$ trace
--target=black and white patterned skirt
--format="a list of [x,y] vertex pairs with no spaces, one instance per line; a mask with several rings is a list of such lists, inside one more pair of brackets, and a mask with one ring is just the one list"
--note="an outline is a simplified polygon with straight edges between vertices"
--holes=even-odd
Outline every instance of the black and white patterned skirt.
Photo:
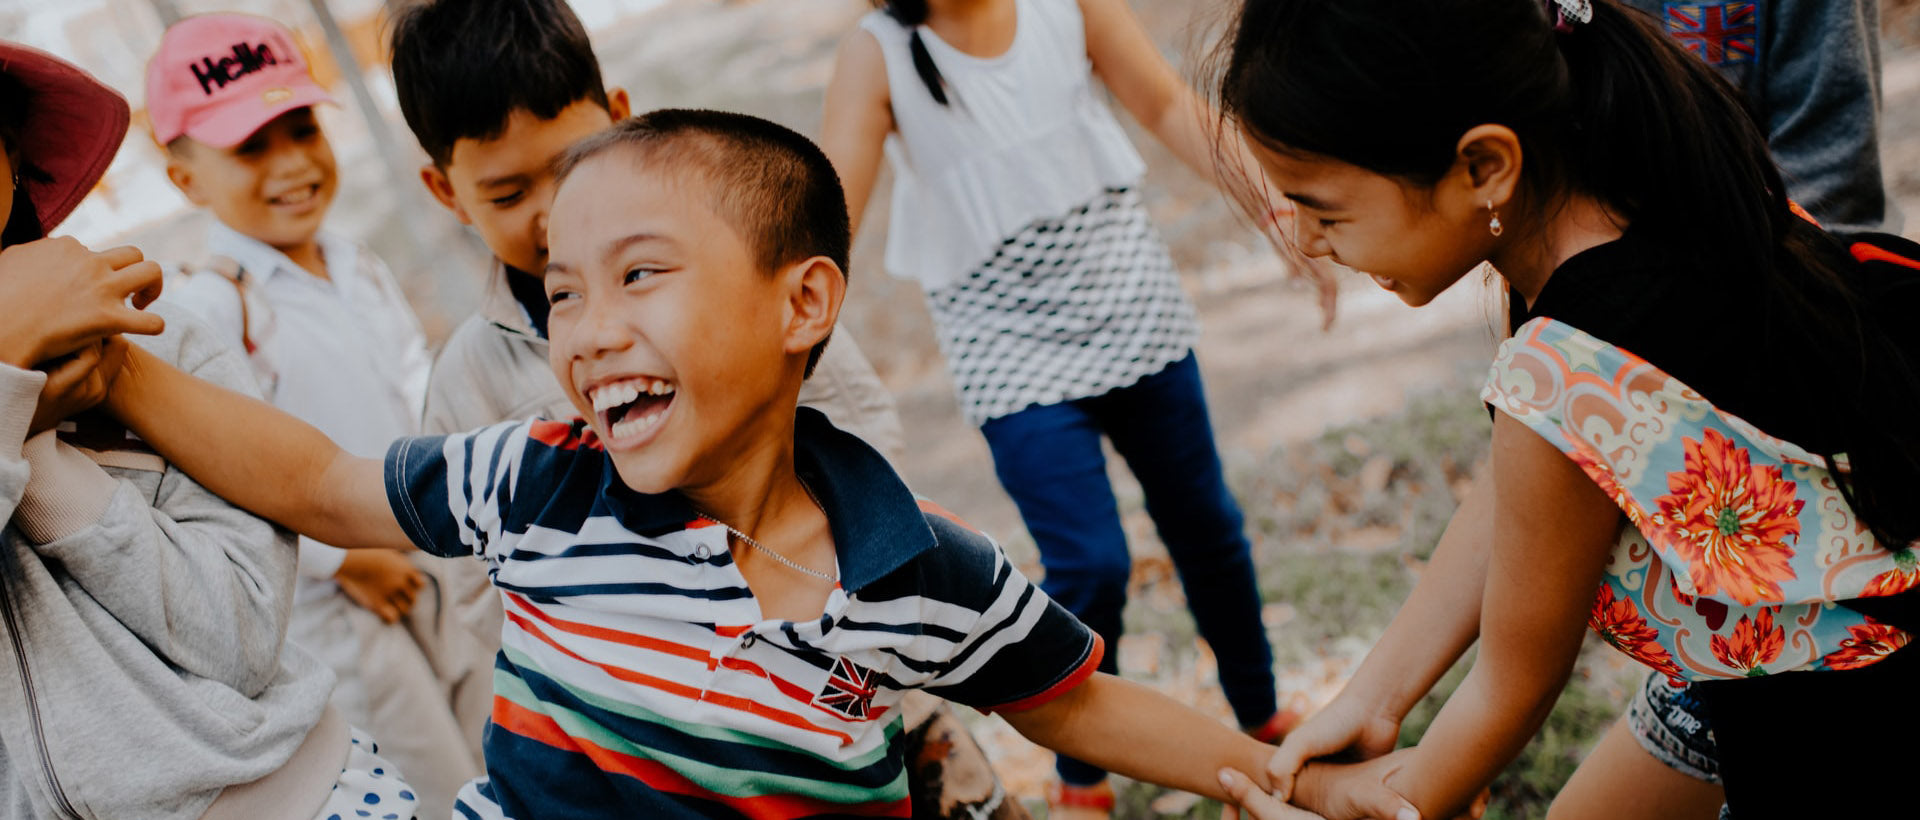
[[1110,189],[1060,218],[1039,220],[1003,242],[992,257],[957,284],[928,293],[930,311],[967,420],[976,426],[1026,408],[1096,396],[1133,384],[1185,357],[1199,336],[1194,307],[1182,290],[1167,250],[1151,223],[1139,193],[1131,188]]

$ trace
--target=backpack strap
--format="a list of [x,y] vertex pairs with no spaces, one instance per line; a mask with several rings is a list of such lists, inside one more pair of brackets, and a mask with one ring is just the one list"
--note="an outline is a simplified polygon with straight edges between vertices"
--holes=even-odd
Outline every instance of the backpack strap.
[[1899,236],[1881,233],[1852,234],[1847,239],[1848,250],[1855,260],[1865,265],[1884,264],[1920,271],[1920,245]]
[[234,286],[239,302],[243,350],[252,369],[262,395],[271,401],[277,387],[278,375],[271,363],[261,355],[261,343],[273,333],[273,310],[252,287],[253,278],[236,259],[225,256],[214,256],[182,269],[186,275],[208,273],[222,277]]
[[251,333],[251,323],[249,313],[249,279],[243,267],[236,260],[226,256],[215,256],[202,263],[200,269],[214,273],[228,280],[235,289],[239,300],[242,339],[245,352],[250,356],[257,353],[258,347]]

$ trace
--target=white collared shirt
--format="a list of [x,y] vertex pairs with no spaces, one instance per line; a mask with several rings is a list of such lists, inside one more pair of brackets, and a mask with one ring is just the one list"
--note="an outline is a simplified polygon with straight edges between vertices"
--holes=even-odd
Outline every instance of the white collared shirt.
[[[352,241],[323,230],[317,237],[330,281],[315,277],[274,248],[214,221],[207,240],[208,255],[229,257],[240,264],[254,301],[266,305],[271,316],[246,316],[244,328],[257,347],[251,358],[274,375],[273,384],[261,386],[273,404],[315,425],[344,449],[357,456],[381,459],[392,440],[417,433],[431,362],[421,327],[387,266],[375,254]],[[169,280],[163,298],[196,313],[235,349],[244,352],[242,303],[232,282],[215,273],[201,272]],[[339,550],[301,538],[300,570],[305,578],[332,578],[344,556]]]

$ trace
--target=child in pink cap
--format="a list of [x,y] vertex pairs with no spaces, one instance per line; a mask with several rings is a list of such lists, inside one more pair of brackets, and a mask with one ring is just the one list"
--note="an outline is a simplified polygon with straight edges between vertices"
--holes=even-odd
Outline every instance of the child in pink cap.
[[0,289],[0,515],[6,521],[0,552],[0,761],[0,818],[153,818],[157,820],[272,818],[412,817],[417,800],[395,770],[326,703],[331,677],[315,659],[284,641],[294,568],[291,540],[202,488],[99,414],[75,415],[99,401],[126,348],[118,333],[158,334],[137,342],[148,352],[239,390],[251,388],[245,365],[184,314],[141,310],[158,293],[161,269],[130,247],[94,253],[71,239],[43,239],[97,182],[126,134],[130,115],[124,99],[79,69],[44,52],[0,41]]
[[[431,362],[422,331],[387,266],[367,247],[321,228],[339,186],[335,156],[312,106],[332,99],[313,79],[305,56],[288,29],[268,19],[242,14],[208,14],[188,18],[168,28],[146,72],[147,107],[156,140],[166,147],[168,176],[189,200],[215,217],[206,241],[210,259],[169,282],[166,300],[202,317],[228,346],[247,355],[266,399],[326,431],[350,450],[372,457],[395,438],[416,433]],[[426,578],[407,558],[386,550],[347,551],[302,538],[289,638],[315,654],[338,678],[331,700],[353,724],[377,728],[385,750],[418,788],[424,816],[446,817],[456,788],[482,771],[418,640],[402,622]]]

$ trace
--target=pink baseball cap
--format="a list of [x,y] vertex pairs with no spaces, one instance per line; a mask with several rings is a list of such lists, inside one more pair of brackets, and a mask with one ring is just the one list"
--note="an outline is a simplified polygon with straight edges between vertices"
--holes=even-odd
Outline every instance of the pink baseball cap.
[[50,232],[76,207],[103,175],[125,137],[131,116],[125,98],[80,68],[49,53],[14,42],[0,41],[0,73],[11,77],[27,91],[25,122],[16,147],[22,163],[40,172],[20,176],[43,232]]
[[146,75],[146,107],[156,140],[163,145],[183,135],[218,148],[229,148],[240,143],[266,123],[288,111],[334,100],[312,78],[307,60],[285,27],[269,19],[245,14],[223,13],[192,16],[166,29],[157,52],[149,62]]

